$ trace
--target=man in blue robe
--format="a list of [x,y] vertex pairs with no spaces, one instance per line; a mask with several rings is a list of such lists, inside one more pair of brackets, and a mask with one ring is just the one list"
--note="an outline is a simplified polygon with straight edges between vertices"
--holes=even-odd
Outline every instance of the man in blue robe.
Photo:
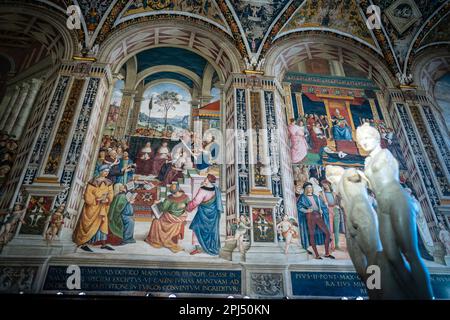
[[332,128],[334,140],[344,140],[351,141],[352,139],[352,131],[346,120],[344,116],[341,115],[339,109],[335,109],[335,115],[332,119],[333,128]]
[[190,229],[193,230],[193,244],[196,248],[190,253],[193,255],[203,251],[210,255],[218,255],[220,248],[220,239],[219,226],[220,216],[223,210],[221,198],[221,193],[218,187],[214,183],[216,182],[216,178],[213,174],[208,174],[194,199],[187,204],[187,212],[191,212],[196,208],[198,208],[196,215],[190,225]]
[[312,246],[316,259],[321,259],[317,250],[317,245],[325,244],[325,257],[333,259],[335,258],[329,253],[329,247],[331,239],[331,235],[329,229],[329,225],[328,208],[321,198],[314,194],[313,193],[313,187],[311,183],[308,182],[303,185],[304,193],[300,195],[297,201],[298,220],[301,231],[301,240],[303,247],[307,250],[310,245]]
[[123,156],[120,160],[119,165],[118,163],[118,168],[121,175],[116,178],[116,183],[120,183],[124,185],[133,180],[134,171],[135,165],[131,159],[130,160],[129,155],[127,151],[124,151]]

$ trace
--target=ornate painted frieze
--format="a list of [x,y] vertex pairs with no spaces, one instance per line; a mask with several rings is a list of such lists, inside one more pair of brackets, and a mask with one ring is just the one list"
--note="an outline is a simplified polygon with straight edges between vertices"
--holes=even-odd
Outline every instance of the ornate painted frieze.
[[77,109],[78,102],[82,93],[85,80],[75,79],[70,94],[57,130],[53,142],[44,170],[44,174],[49,175],[57,175],[59,167],[60,166],[66,144],[69,137],[72,125]]
[[324,76],[307,74],[295,72],[290,72],[285,75],[284,80],[288,82],[308,84],[314,87],[314,85],[322,86],[326,85],[326,86],[346,88],[350,88],[354,90],[355,97],[362,96],[364,89],[370,89],[375,90],[377,88],[371,80],[355,79],[348,77]]
[[434,174],[438,181],[439,186],[444,196],[450,195],[450,188],[448,182],[446,173],[443,169],[439,160],[431,138],[427,130],[426,125],[424,122],[419,109],[417,106],[411,106],[410,109],[415,123],[418,130],[421,134],[421,139],[428,158],[431,164]]

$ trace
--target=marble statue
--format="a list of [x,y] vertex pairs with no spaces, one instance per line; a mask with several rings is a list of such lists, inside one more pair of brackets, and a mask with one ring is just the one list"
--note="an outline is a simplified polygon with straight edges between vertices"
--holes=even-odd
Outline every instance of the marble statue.
[[326,166],[326,179],[331,182],[335,191],[341,198],[341,203],[345,210],[346,226],[346,241],[349,254],[356,270],[361,279],[365,283],[370,282],[371,273],[368,273],[368,267],[373,265],[380,266],[380,288],[367,288],[368,294],[370,299],[406,299],[410,296],[404,292],[383,251],[379,233],[378,218],[367,191],[368,181],[363,172],[354,168],[347,169],[337,166]]
[[429,274],[419,254],[416,224],[416,208],[412,199],[400,184],[399,179],[399,164],[388,149],[382,149],[380,142],[381,138],[378,130],[366,123],[356,129],[357,143],[370,155],[366,158],[364,173],[368,180],[370,189],[374,192],[376,197],[380,239],[383,247],[383,251],[402,285],[402,289],[409,293],[413,299],[432,299],[432,292]]

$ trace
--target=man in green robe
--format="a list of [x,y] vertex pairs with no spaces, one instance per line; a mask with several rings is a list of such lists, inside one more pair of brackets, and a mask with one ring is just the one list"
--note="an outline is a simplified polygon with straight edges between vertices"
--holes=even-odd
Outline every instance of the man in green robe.
[[184,238],[184,232],[185,222],[188,215],[185,211],[189,198],[180,188],[178,184],[172,184],[169,190],[172,194],[166,199],[162,203],[156,202],[159,210],[162,214],[158,219],[156,216],[152,223],[149,233],[145,241],[155,248],[160,248],[164,247],[170,249],[174,254],[183,250],[180,245],[179,247],[178,241]]
[[115,188],[117,188],[118,192],[115,196],[111,204],[108,215],[109,215],[109,233],[108,237],[111,244],[116,245],[120,245],[124,244],[135,243],[134,236],[134,214],[132,204],[133,201],[128,201],[126,194],[126,187],[121,184],[116,184]]

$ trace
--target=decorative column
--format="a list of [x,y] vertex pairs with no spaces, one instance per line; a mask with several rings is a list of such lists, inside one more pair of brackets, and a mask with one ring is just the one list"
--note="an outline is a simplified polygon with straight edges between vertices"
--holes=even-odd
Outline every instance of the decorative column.
[[25,101],[21,111],[13,127],[12,135],[19,139],[20,139],[26,123],[34,104],[37,95],[43,81],[39,79],[31,79],[31,86],[27,97]]
[[7,133],[11,133],[12,130],[15,122],[19,114],[22,110],[22,107],[25,100],[28,94],[30,87],[30,83],[26,82],[22,84],[19,95],[14,104],[12,107],[13,108],[5,124],[4,129]]
[[291,83],[289,82],[285,82],[282,84],[285,98],[286,104],[286,109],[287,119],[291,119],[296,117],[294,117],[293,105],[291,87]]
[[13,96],[15,88],[11,86],[8,86],[5,94],[0,105],[0,122],[1,120],[7,111],[7,108],[9,103]]
[[121,103],[119,117],[118,116],[117,126],[115,134],[116,137],[123,138],[126,134],[130,116],[130,111],[132,110],[134,102],[134,98],[136,94],[136,90],[123,90],[123,95]]
[[427,143],[428,139],[426,130],[421,124],[416,114],[418,105],[424,100],[418,95],[415,87],[402,86],[400,90],[390,90],[394,112],[390,112],[392,119],[393,127],[396,131],[408,169],[409,179],[416,193],[422,208],[424,217],[434,243],[433,256],[436,262],[444,264],[444,254],[439,238],[438,218],[440,214],[439,207],[441,203],[439,186],[434,171],[437,166],[431,164],[427,154],[435,152]]
[[127,134],[127,135],[131,136],[130,135],[134,134],[138,126],[139,116],[141,108],[141,104],[144,99],[142,96],[135,96],[134,99],[133,108],[131,112],[131,116],[128,127]]
[[255,72],[249,72],[244,76],[239,78],[239,84],[243,85],[245,89],[237,89],[238,146],[239,145],[238,157],[244,161],[240,166],[239,175],[240,181],[238,186],[243,186],[246,193],[240,192],[240,200],[243,204],[240,208],[243,214],[247,214],[251,221],[250,238],[250,248],[245,254],[245,262],[250,263],[258,263],[268,261],[277,261],[281,264],[306,260],[306,253],[298,246],[292,245],[288,254],[283,254],[284,245],[279,238],[276,228],[276,222],[286,213],[294,216],[295,201],[292,171],[289,160],[288,153],[284,95],[282,87],[271,77],[265,77]]
[[5,112],[2,117],[1,119],[0,128],[2,130],[4,130],[6,124],[9,117],[13,111],[13,109],[15,105],[15,103],[19,96],[20,91],[20,87],[21,86],[17,85],[14,87],[14,91],[10,100],[9,100],[8,104],[5,108]]
[[[27,170],[23,178],[20,192],[16,200],[22,200],[28,210],[24,217],[26,224],[19,224],[15,237],[3,250],[6,254],[26,254],[31,251],[34,255],[48,255],[74,252],[75,246],[71,238],[72,233],[77,221],[81,208],[85,186],[90,176],[98,143],[101,138],[101,128],[104,122],[109,102],[106,98],[112,83],[112,79],[108,65],[97,64],[90,60],[78,58],[82,61],[66,61],[59,70],[53,96],[43,118],[42,124],[36,138]],[[49,243],[44,239],[52,211],[64,203],[70,216],[64,220],[64,227],[56,239]],[[35,223],[31,216],[33,211],[44,211],[44,218]]]

